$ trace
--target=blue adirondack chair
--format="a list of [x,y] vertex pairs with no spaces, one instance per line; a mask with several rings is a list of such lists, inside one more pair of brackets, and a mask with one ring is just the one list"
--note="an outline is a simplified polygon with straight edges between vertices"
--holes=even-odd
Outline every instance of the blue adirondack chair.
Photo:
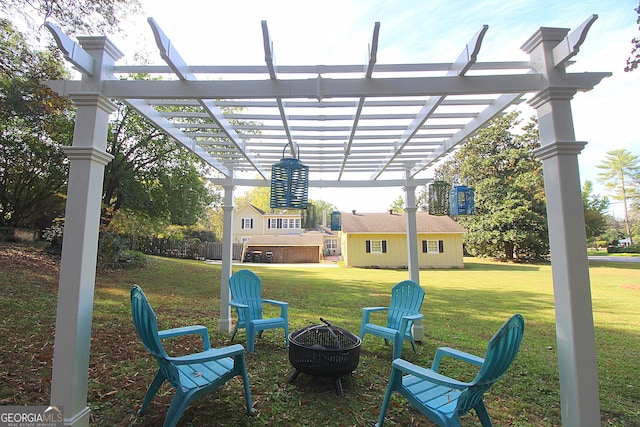
[[[393,358],[400,358],[404,340],[409,340],[415,353],[416,349],[415,342],[412,332],[413,323],[424,317],[420,312],[425,293],[421,287],[413,281],[409,280],[405,280],[397,284],[392,288],[391,297],[391,302],[389,307],[369,307],[363,308],[363,315],[360,332],[360,337],[362,340],[367,333],[383,338],[387,346],[390,340],[393,344]],[[378,325],[370,322],[370,318],[371,314],[379,311],[387,311],[387,321],[386,326]]]
[[[131,289],[130,293],[133,322],[145,348],[156,358],[159,368],[145,396],[138,414],[142,415],[148,408],[151,401],[166,379],[177,390],[165,417],[164,426],[175,426],[189,404],[195,400],[215,390],[235,376],[239,376],[243,379],[247,413],[254,413],[248,375],[244,355],[244,347],[239,344],[217,349],[211,349],[207,327],[201,325],[197,325],[158,331],[156,316],[143,291],[139,286],[135,285]],[[176,357],[169,356],[162,346],[161,339],[186,335],[198,333],[202,337],[204,350],[198,353]]]
[[[473,408],[484,427],[493,426],[483,401],[484,393],[497,381],[502,377],[517,355],[521,343],[524,330],[524,319],[519,313],[507,320],[489,342],[487,351],[484,359],[452,348],[444,347],[437,350],[431,369],[426,369],[401,359],[394,360],[389,385],[384,398],[377,426],[382,427],[392,391],[398,391],[418,410],[441,427],[461,427],[460,418]],[[455,380],[439,373],[441,359],[447,356],[479,366],[480,370],[472,382],[464,382]]]
[[[247,337],[247,349],[249,353],[253,353],[255,348],[255,342],[256,334],[261,338],[263,330],[278,328],[284,328],[285,343],[288,348],[288,303],[274,300],[261,298],[261,280],[256,274],[249,270],[239,270],[231,276],[229,280],[231,293],[231,297],[230,306],[236,309],[238,318],[231,339],[232,342],[239,328],[245,328]],[[273,318],[263,318],[263,304],[271,304],[280,308],[280,316]]]

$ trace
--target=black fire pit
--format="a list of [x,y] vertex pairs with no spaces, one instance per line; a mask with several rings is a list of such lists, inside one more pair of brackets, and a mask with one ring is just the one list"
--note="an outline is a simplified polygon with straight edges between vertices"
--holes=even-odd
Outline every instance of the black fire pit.
[[343,395],[341,377],[350,374],[358,367],[361,343],[360,338],[341,328],[333,326],[321,317],[322,324],[312,325],[298,330],[289,334],[289,360],[296,371],[289,377],[289,383],[293,382],[301,372],[309,375],[334,378],[337,395]]

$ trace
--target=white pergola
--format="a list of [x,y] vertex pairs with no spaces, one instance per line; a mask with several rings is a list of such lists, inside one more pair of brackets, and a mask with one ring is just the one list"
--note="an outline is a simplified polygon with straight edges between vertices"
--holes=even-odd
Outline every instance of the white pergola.
[[[269,186],[271,165],[281,160],[286,143],[295,142],[299,147],[299,159],[309,167],[309,187],[403,187],[406,199],[409,264],[409,278],[419,282],[415,188],[430,181],[425,173],[486,123],[512,105],[525,101],[538,112],[541,146],[536,153],[543,163],[547,204],[556,315],[562,418],[564,426],[600,426],[600,415],[594,331],[582,201],[577,157],[586,143],[575,140],[570,100],[579,91],[588,91],[611,73],[567,73],[567,69],[597,16],[593,15],[573,32],[560,28],[540,28],[522,46],[531,61],[477,62],[477,58],[487,26],[481,28],[452,63],[377,64],[379,23],[375,23],[365,64],[314,66],[276,65],[267,23],[262,23],[265,64],[253,66],[189,66],[153,19],[148,18],[165,66],[134,66],[116,65],[122,54],[106,37],[79,37],[76,43],[51,24],[47,24],[65,58],[82,74],[80,80],[46,82],[57,94],[72,99],[78,108],[73,145],[64,149],[70,161],[70,170],[57,312],[51,404],[63,405],[65,425],[88,426],[87,387],[100,206],[104,167],[113,157],[105,151],[109,114],[115,110],[112,98],[126,103],[218,171],[212,181],[224,188],[224,221],[220,329],[228,332],[231,328],[228,279],[231,274],[233,192],[236,186]],[[162,79],[134,80],[126,77],[132,73],[162,75]]]

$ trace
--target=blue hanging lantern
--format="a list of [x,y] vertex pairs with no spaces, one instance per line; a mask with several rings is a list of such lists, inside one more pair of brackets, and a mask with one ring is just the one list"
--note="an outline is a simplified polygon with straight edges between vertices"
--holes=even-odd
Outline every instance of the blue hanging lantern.
[[[308,202],[308,180],[309,168],[301,163],[298,158],[285,158],[284,154],[287,147],[290,143],[287,143],[283,150],[283,156],[280,162],[272,165],[270,205],[271,208],[283,208],[306,209]],[[293,143],[295,147],[296,156],[298,156],[299,150],[297,144]]]
[[337,211],[331,212],[330,229],[333,231],[337,231],[341,230],[341,213]]
[[435,181],[429,186],[428,193],[428,213],[432,215],[448,215],[450,210],[449,200],[450,192],[450,185],[444,181]]
[[474,204],[474,188],[461,185],[460,186],[456,186],[451,190],[450,197],[450,216],[463,215],[472,215],[475,213]]

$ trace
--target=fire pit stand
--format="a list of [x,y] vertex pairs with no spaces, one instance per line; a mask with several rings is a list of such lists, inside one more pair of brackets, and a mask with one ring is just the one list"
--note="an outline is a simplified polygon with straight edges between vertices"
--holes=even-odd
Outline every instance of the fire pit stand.
[[320,318],[323,324],[312,325],[298,330],[289,334],[289,360],[295,370],[289,378],[289,383],[293,382],[301,372],[309,375],[334,378],[337,395],[343,395],[341,377],[351,373],[358,367],[361,343],[360,338],[341,328],[333,326],[325,319]]

